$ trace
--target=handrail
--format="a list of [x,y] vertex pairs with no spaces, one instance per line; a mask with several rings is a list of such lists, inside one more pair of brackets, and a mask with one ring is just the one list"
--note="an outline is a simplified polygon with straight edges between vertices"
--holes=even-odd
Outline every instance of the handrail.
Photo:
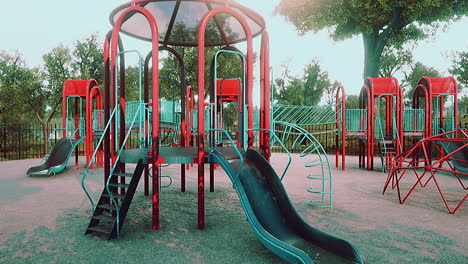
[[[79,130],[83,130],[86,128],[82,128],[80,127],[76,129],[75,130],[71,136],[66,138],[70,138],[67,140],[70,141],[70,139],[73,139]],[[54,134],[57,130],[64,130],[67,128],[54,128],[50,134]],[[52,147],[50,135],[49,134],[48,143],[48,144],[51,149],[54,147]],[[82,138],[82,136],[77,137],[80,138]]]
[[[142,94],[142,74],[143,62],[143,58],[138,50],[125,50],[118,53],[115,57],[115,64],[114,68],[115,72],[118,72],[119,62],[121,55],[131,53],[135,53],[138,57],[138,101],[143,101]],[[119,82],[118,74],[115,74],[114,79],[115,86],[114,88],[115,92],[114,97],[114,103],[116,106],[119,105],[119,98],[118,93],[119,89],[118,80]],[[144,138],[144,134],[146,131],[146,127],[143,126],[142,121],[139,124],[139,138]],[[115,135],[119,135],[118,129],[119,123],[117,120],[115,128]],[[115,137],[115,145],[113,146],[118,146],[118,137]],[[116,119],[120,120],[121,116],[117,115]],[[141,118],[143,121],[143,112],[141,112],[142,117]]]
[[[208,129],[208,131],[219,132],[225,133],[227,137],[230,142],[234,148],[240,159],[240,166],[233,181],[233,187],[237,185],[237,184],[241,169],[242,169],[244,161],[244,158],[238,147],[236,145],[233,140],[229,134],[227,130],[223,129],[219,129],[211,128],[212,129]],[[217,149],[215,148],[217,147],[213,147],[213,150]]]
[[[86,177],[91,167],[92,163],[92,162],[96,157],[98,151],[103,141],[104,137],[104,136],[101,136],[94,151],[89,163],[86,168],[84,173],[83,174],[81,182],[82,189],[83,189],[86,195],[90,201],[92,209],[93,214],[94,213],[95,207],[95,206],[94,202],[86,188],[84,182],[85,184]],[[110,127],[110,125],[112,122],[112,120],[116,113],[118,108],[118,105],[116,105],[109,118],[109,120],[105,127],[103,131],[103,135],[107,132]]]
[[272,136],[272,138],[276,139],[280,145],[285,151],[288,155],[289,160],[280,178],[280,180],[283,180],[284,177],[289,168],[291,163],[292,163],[292,156],[291,154],[283,143],[275,133],[270,129],[265,129],[256,128],[252,129],[248,129],[248,131],[268,131],[270,132],[270,136]]
[[332,104],[321,106],[298,106],[290,105],[274,104],[272,114],[274,120],[295,124],[302,125],[314,125],[335,124],[337,121],[336,111],[335,109],[338,104]]
[[398,144],[399,150],[401,153],[403,150],[403,144],[401,139],[403,135],[400,135],[399,133],[399,129],[397,127],[395,112],[393,110],[392,115],[392,123],[395,137]]
[[52,131],[49,135],[48,140],[48,144],[51,150],[53,148],[51,143],[51,139],[50,135],[51,134],[53,134],[58,130],[65,130],[65,128],[54,128]]
[[[83,130],[86,128],[80,128],[80,127],[76,129],[75,130],[73,133],[70,138],[71,139],[75,138],[76,134],[79,130]],[[81,136],[77,137],[80,138],[81,138]]]
[[[218,89],[216,88],[218,75],[218,68],[217,70],[218,62],[218,56],[223,53],[239,55],[242,61],[242,87],[241,92],[244,94],[238,94],[242,100],[241,102],[239,99],[239,108],[242,106],[243,109],[238,110],[245,113],[249,112],[247,111],[246,92],[245,87],[247,87],[246,80],[247,80],[246,75],[246,60],[244,54],[239,51],[222,49],[218,50],[214,56],[213,73],[213,82],[215,87],[213,87],[214,92],[213,105],[215,106],[212,111],[213,112],[218,104],[218,94],[217,96]],[[247,136],[248,135],[244,134],[239,136],[239,140],[244,139],[243,145],[247,145]],[[247,124],[248,123],[247,119],[247,115],[243,115],[242,120],[238,120],[239,123]],[[217,121],[215,116],[213,116],[211,122],[214,122],[215,129],[218,129],[218,124],[215,122]],[[223,111],[222,106],[220,110],[221,115],[223,115]],[[222,94],[222,90],[220,86],[220,90]],[[203,100],[199,99],[199,103]],[[203,129],[202,127],[197,129]],[[216,134],[215,139],[216,141]]]
[[[116,159],[112,168],[110,172],[110,175],[107,180],[105,188],[116,209],[116,218],[117,236],[119,236],[120,230],[119,222],[120,222],[119,216],[120,210],[117,201],[110,190],[109,185],[111,183],[110,181],[114,172],[116,168],[121,155],[125,147],[127,141],[132,131],[129,129],[119,150]],[[141,107],[138,107],[137,111],[136,111],[134,116],[130,125],[131,129],[135,123],[141,109]],[[140,148],[141,150],[141,145]]]
[[[293,128],[305,136],[313,145],[308,146],[301,152],[300,156],[304,157],[316,151],[317,151],[319,159],[313,161],[307,162],[305,166],[308,167],[314,167],[318,165],[313,163],[320,160],[320,164],[322,172],[322,178],[317,178],[313,177],[319,175],[314,175],[308,174],[306,178],[313,179],[322,180],[322,187],[311,187],[307,189],[308,192],[320,194],[322,195],[322,200],[312,200],[306,203],[314,207],[311,203],[316,202],[324,202],[324,197],[328,193],[330,201],[330,206],[317,206],[322,207],[332,208],[333,199],[333,195],[332,173],[330,163],[327,155],[323,147],[317,139],[305,129],[295,124],[279,121],[274,121],[275,124],[280,124],[289,127],[289,131],[293,129]],[[328,172],[329,178],[324,178],[325,172],[324,168],[324,164],[328,164]],[[329,190],[327,193],[324,186],[325,186],[323,182],[329,179]],[[310,190],[321,188],[323,191],[318,192]],[[294,145],[298,142],[299,138],[294,141]],[[325,159],[321,158],[324,154]]]

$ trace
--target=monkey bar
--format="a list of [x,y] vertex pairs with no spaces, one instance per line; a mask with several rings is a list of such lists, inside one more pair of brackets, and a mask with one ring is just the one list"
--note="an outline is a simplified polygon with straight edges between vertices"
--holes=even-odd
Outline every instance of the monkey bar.
[[[422,139],[411,148],[395,158],[393,162],[383,189],[384,195],[389,186],[397,191],[400,204],[404,203],[414,191],[418,187],[425,188],[430,182],[434,182],[445,206],[450,214],[453,214],[461,207],[468,197],[468,187],[467,183],[468,175],[468,130],[464,129],[459,129]],[[450,177],[439,172],[450,173],[460,185],[463,198],[457,202],[454,209],[451,208],[438,178],[443,177]],[[416,180],[409,190],[406,195],[402,194],[402,183],[403,179],[409,180],[414,178]],[[412,173],[415,177],[411,178]]]

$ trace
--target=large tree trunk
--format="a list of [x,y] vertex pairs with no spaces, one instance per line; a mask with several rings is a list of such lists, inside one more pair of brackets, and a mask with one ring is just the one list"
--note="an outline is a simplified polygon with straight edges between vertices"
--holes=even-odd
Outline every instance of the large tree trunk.
[[378,77],[379,70],[380,66],[380,60],[383,49],[382,42],[377,33],[372,35],[362,33],[364,48],[364,64],[363,79],[370,77]]
[[388,43],[388,39],[391,34],[393,30],[400,30],[407,25],[407,22],[402,20],[401,15],[401,9],[396,6],[393,9],[392,19],[384,30],[379,29],[381,28],[376,28],[370,33],[362,33],[365,54],[363,78],[372,77],[378,77],[380,66],[380,62],[381,56],[385,47]]

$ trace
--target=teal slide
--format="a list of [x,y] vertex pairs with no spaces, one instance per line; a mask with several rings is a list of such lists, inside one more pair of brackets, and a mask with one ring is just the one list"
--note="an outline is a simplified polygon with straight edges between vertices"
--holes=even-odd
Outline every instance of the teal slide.
[[47,159],[44,163],[38,166],[32,167],[26,172],[26,175],[34,177],[41,177],[54,175],[59,172],[65,169],[72,154],[74,150],[78,145],[80,143],[84,141],[84,137],[77,139],[71,139],[64,137],[59,140],[55,145]]
[[215,150],[210,153],[210,160],[220,165],[231,179],[238,194],[248,220],[251,226],[262,243],[271,251],[289,263],[314,263],[314,259],[318,263],[363,263],[358,249],[345,240],[330,235],[308,225],[295,210],[277,174],[268,162],[258,153],[258,152],[248,149],[244,155],[242,165],[240,159],[228,161],[221,153]]
[[449,161],[450,159],[451,164],[459,171],[463,173],[468,173],[468,147],[464,145],[468,144],[467,143],[462,141],[458,141],[454,140],[455,141],[437,141],[437,143],[441,145],[445,150],[447,154],[451,153],[457,150],[457,149],[461,149],[451,155]]

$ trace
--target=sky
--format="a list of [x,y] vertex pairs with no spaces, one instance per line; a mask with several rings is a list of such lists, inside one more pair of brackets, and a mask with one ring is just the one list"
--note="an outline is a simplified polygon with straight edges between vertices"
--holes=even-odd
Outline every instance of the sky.
[[[83,39],[91,34],[98,33],[102,40],[110,28],[109,15],[114,8],[130,0],[23,0],[21,1],[3,1],[2,6],[3,11],[0,20],[0,49],[9,52],[17,50],[22,54],[28,66],[42,66],[42,56],[61,43],[71,48],[74,41]],[[306,65],[311,63],[315,59],[319,60],[322,69],[328,71],[331,81],[339,81],[344,85],[347,94],[358,94],[362,84],[363,61],[364,57],[362,39],[358,36],[344,41],[336,42],[329,39],[327,31],[322,31],[315,34],[309,33],[303,36],[298,35],[293,25],[289,24],[284,17],[274,14],[274,9],[278,4],[280,0],[238,0],[238,2],[261,14],[265,19],[270,37],[270,54],[274,75],[279,75],[282,70],[281,65],[288,64],[290,70],[293,75],[301,76]],[[415,60],[432,67],[447,75],[452,61],[445,55],[455,51],[468,50],[468,35],[466,31],[468,23],[468,17],[452,24],[447,32],[438,32],[435,37],[428,40],[421,41],[414,51]]]

